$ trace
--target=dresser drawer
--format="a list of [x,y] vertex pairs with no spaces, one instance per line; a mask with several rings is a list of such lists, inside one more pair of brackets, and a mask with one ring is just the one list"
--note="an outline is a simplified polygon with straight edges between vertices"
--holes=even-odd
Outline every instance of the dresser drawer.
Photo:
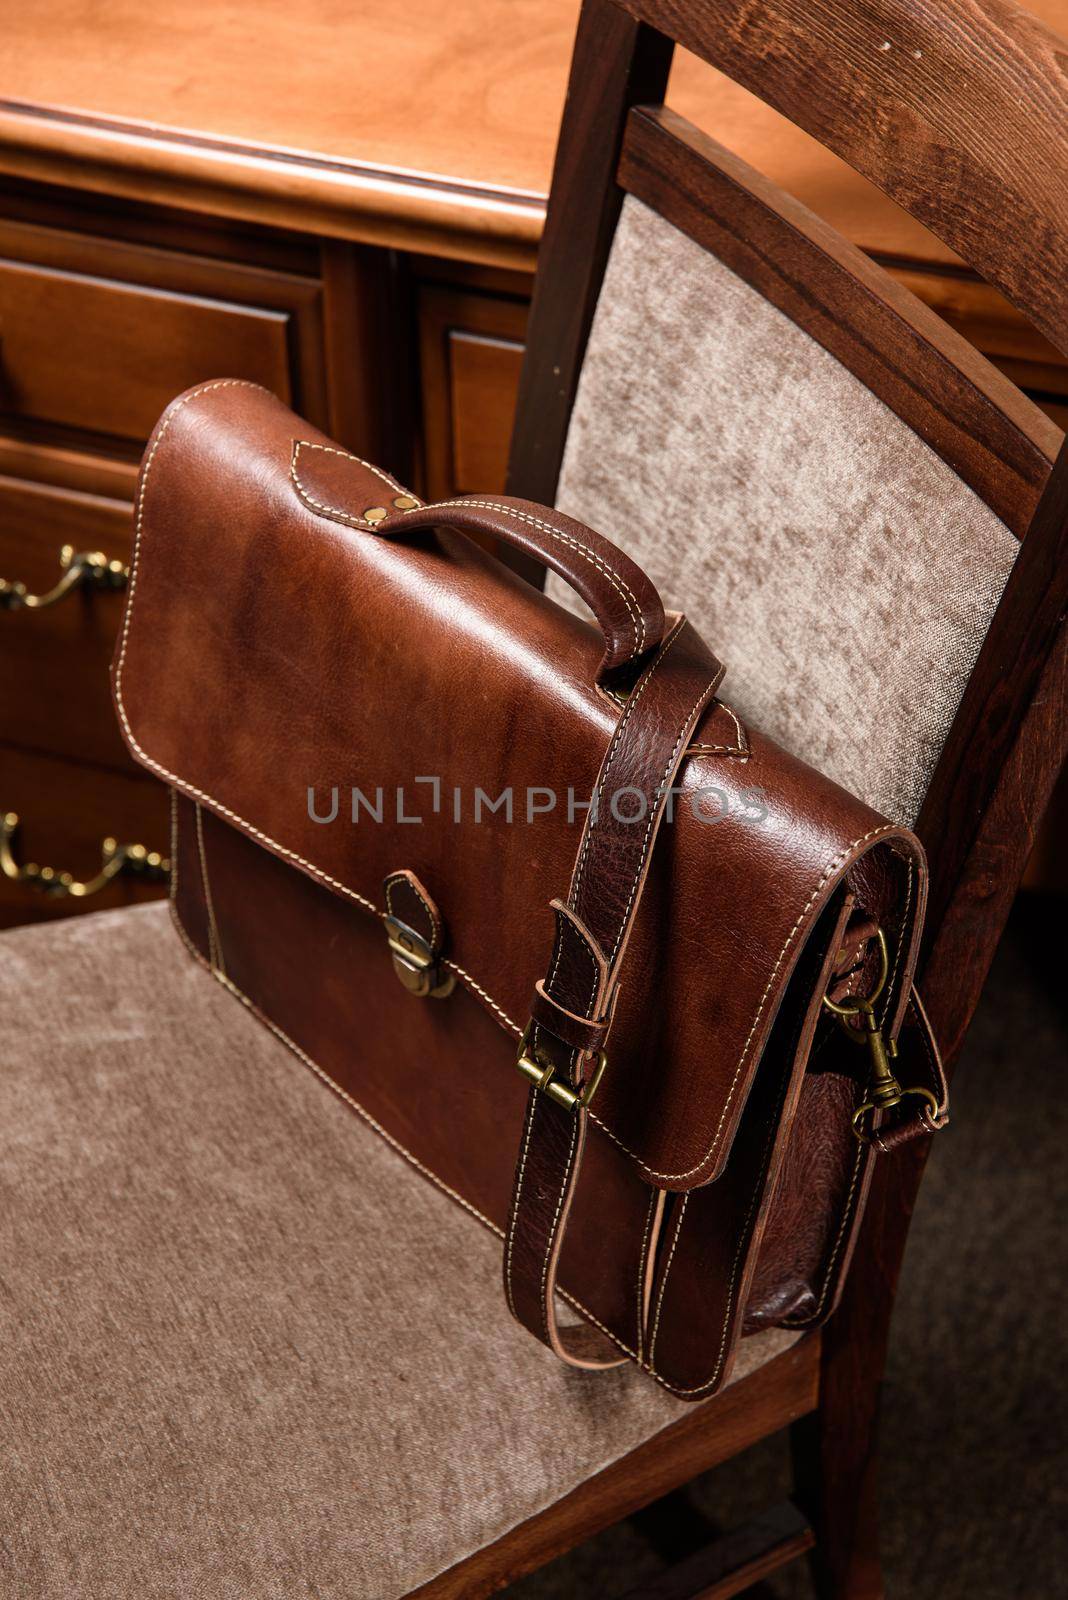
[[322,361],[312,359],[321,344],[318,281],[265,269],[10,222],[0,225],[0,416],[45,428],[72,430],[141,445],[166,404],[183,389],[212,377],[237,377],[259,382],[315,415],[323,412],[322,382],[311,377]]
[[[323,351],[323,281],[318,275],[119,238],[10,219],[0,222],[0,576],[39,596],[53,589],[61,576],[60,553],[64,546],[128,563],[136,461],[162,410],[184,387],[220,376],[259,381],[324,425],[329,422]],[[114,771],[131,771],[111,703],[108,674],[122,608],[122,593],[74,591],[46,609],[0,608],[0,740],[26,750]]]
[[[15,812],[20,820],[14,850],[17,863],[35,862],[87,882],[101,869],[101,843],[110,836],[121,844],[138,843],[165,856],[170,851],[168,791],[163,785],[131,767],[125,775],[0,745],[0,815]],[[54,895],[0,873],[0,927],[120,906],[160,897],[166,890],[166,883],[122,874],[88,898]]]
[[457,492],[501,492],[504,488],[513,420],[523,355],[523,344],[459,329],[450,330],[446,355],[449,366],[453,472]]
[[521,301],[451,288],[425,287],[420,294],[420,342],[426,494],[435,499],[454,493],[503,492],[525,337],[527,306]]
[[[0,609],[0,738],[22,747],[116,769],[128,769],[128,760],[111,703],[108,672],[124,598],[120,592],[83,592],[76,589],[45,609]],[[30,595],[42,596],[52,590],[63,575],[60,556],[64,544],[81,551],[97,551],[121,563],[129,562],[133,516],[129,502],[56,485],[0,476],[0,578],[24,584]]]
[[211,304],[190,296],[83,278],[75,274],[0,262],[0,407],[33,419],[134,439],[145,437],[169,399],[210,372],[251,377],[288,397],[285,315],[273,311]]

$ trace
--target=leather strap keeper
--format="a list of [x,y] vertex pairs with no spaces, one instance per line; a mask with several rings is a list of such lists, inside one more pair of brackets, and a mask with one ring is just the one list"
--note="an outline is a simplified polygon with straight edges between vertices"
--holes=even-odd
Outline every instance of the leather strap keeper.
[[603,1048],[611,1023],[611,1015],[589,1019],[571,1011],[549,995],[545,987],[545,980],[539,979],[530,1008],[531,1017],[543,1034],[546,1030],[573,1051],[580,1053],[595,1053]]

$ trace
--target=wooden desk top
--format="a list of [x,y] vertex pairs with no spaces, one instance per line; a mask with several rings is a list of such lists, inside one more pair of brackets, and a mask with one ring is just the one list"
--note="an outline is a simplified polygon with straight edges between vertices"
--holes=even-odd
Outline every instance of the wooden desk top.
[[[361,0],[356,4],[309,0],[301,7],[282,0],[103,0],[27,0],[9,7],[0,39],[0,173],[521,269],[532,269],[542,225],[579,1],[571,0]],[[669,96],[673,106],[790,190],[864,247],[882,255],[926,262],[953,261],[953,254],[856,174],[767,107],[693,58],[679,55]],[[1068,34],[1068,0],[1032,0],[1032,9]]]

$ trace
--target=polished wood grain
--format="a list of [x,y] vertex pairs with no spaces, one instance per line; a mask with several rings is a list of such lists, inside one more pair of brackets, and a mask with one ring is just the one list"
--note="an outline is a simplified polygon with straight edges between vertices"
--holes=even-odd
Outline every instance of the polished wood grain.
[[866,176],[997,286],[1059,349],[1068,350],[1068,285],[1048,264],[1068,259],[1068,173],[1057,157],[1068,122],[1068,42],[1029,13],[1000,0],[871,0],[861,9],[851,0],[764,0],[760,7],[738,8],[680,0],[622,0],[631,15],[663,31],[771,104]]
[[[0,430],[0,475],[25,482],[30,489],[39,486],[47,488],[66,489],[95,498],[131,502],[134,496],[137,474],[137,459],[134,453],[113,448],[109,451],[87,448],[84,440],[77,445],[38,440],[17,432]],[[77,527],[70,527],[69,532],[77,533]]]
[[[930,1149],[929,1141],[920,1141],[896,1151],[894,1160],[877,1163],[857,1244],[856,1257],[835,1315],[824,1329],[819,1408],[792,1429],[799,1499],[817,1530],[816,1565],[821,1594],[853,1600],[882,1600],[883,1588],[878,1556],[879,1491],[877,1442],[881,1375],[885,1364],[894,1299],[903,1262],[911,1216]],[[1068,738],[1064,710],[1068,700],[1068,629],[1062,615],[1027,707],[1016,726],[995,785],[959,870],[958,887],[939,922],[920,975],[920,985],[950,1067],[959,1054],[1036,834],[1036,829],[1068,754]]]
[[88,427],[141,441],[171,396],[192,385],[210,357],[213,370],[247,372],[274,391],[288,392],[287,318],[278,312],[209,305],[194,298],[85,278],[73,273],[0,261],[0,324],[4,329],[3,363],[0,372],[0,412],[75,427]]
[[[131,506],[127,500],[73,489],[61,483],[35,481],[0,473],[0,578],[24,582],[32,593],[50,589],[60,576],[59,556],[64,545],[103,550],[108,556],[127,562],[130,553],[132,529]],[[23,612],[0,613],[0,620],[21,620]],[[51,608],[51,616],[63,615],[63,607]]]
[[411,479],[415,452],[414,381],[410,306],[404,303],[396,259],[388,252],[324,239],[321,252],[324,327],[318,328],[317,358],[323,362],[326,386],[327,432],[341,444],[382,465],[405,482]]
[[[972,878],[966,869],[973,842],[980,834],[1020,726],[1025,720],[1052,652],[1058,648],[1068,607],[1068,447],[1065,443],[1048,480],[963,695],[915,826],[928,851],[931,868],[927,940],[930,947],[955,900],[978,893],[991,900],[994,884]],[[1027,835],[1030,848],[1056,773],[1056,767],[1039,790],[1023,798],[1012,829],[1015,837]],[[1046,707],[1051,716],[1061,716],[1062,761],[1068,741],[1063,705]],[[984,918],[999,937],[1002,924],[989,906]],[[1011,884],[1014,893],[1026,862],[1025,853]],[[971,962],[986,974],[977,951]],[[959,988],[952,1004],[959,1005]]]
[[420,289],[418,304],[422,406],[421,426],[424,454],[421,488],[429,498],[444,498],[456,492],[499,492],[503,490],[527,324],[527,306],[522,300],[502,295],[476,294],[454,287],[431,283]]
[[[434,0],[370,0],[349,8],[175,0],[141,8],[52,0],[10,8],[0,38],[0,170],[36,181],[282,227],[530,269],[535,262],[578,12],[578,0],[467,0],[447,8]],[[798,134],[771,108],[691,56],[679,55],[670,90],[670,105],[747,158],[865,248],[924,261],[953,259],[951,251],[814,140]],[[1065,0],[1035,0],[1033,10],[1064,30]]]
[[193,383],[224,373],[260,381],[300,406],[315,421],[327,420],[321,373],[321,286],[315,279],[121,242],[90,234],[6,221],[0,224],[0,412],[130,439],[140,446],[170,398]]
[[499,492],[503,490],[515,395],[523,357],[523,346],[519,342],[457,330],[449,334],[450,408],[453,421],[453,474],[458,492]]
[[1056,349],[998,292],[965,269],[921,269],[918,264],[889,264],[896,281],[915,295],[1005,372],[1016,386],[1032,390],[1068,390],[1068,358]]
[[671,43],[626,15],[612,0],[586,0],[575,43],[566,116],[557,149],[542,257],[532,302],[530,340],[519,394],[508,476],[509,492],[547,504],[555,503],[558,475],[586,343],[622,199],[615,177],[627,114],[634,105],[663,99],[674,50]]
[[[55,30],[71,21],[74,39],[85,22],[52,5],[23,12],[0,44],[4,87],[30,96],[16,120],[43,162],[50,114],[31,97],[49,81],[73,162],[64,170],[77,189],[6,179],[1,257],[46,290],[77,355],[106,327],[78,313],[90,302],[141,309],[106,359],[81,361],[79,383],[70,382],[67,340],[53,339],[47,362],[31,347],[28,384],[7,373],[8,419],[0,422],[0,474],[27,482],[17,502],[50,511],[42,525],[76,530],[73,510],[84,509],[81,543],[96,542],[97,500],[128,499],[143,433],[173,387],[244,362],[249,376],[268,376],[311,420],[408,479],[423,460],[435,493],[499,486],[529,276],[470,259],[478,229],[491,259],[502,240],[529,265],[533,246],[488,221],[462,164],[498,158],[504,124],[482,143],[486,98],[473,90],[458,133],[453,100],[428,120],[404,118],[405,99],[352,101],[348,79],[322,46],[327,26],[365,46],[367,29],[381,17],[397,61],[415,46],[409,11],[392,32],[388,8],[338,20],[317,14],[300,22],[316,40],[300,60],[315,101],[296,118],[296,86],[252,99],[232,53],[219,56],[210,81],[180,76],[182,42],[159,49],[153,19],[124,17],[106,6],[94,22],[97,40],[122,45],[134,73],[111,73],[105,59],[90,83],[100,115],[123,114],[129,124],[120,141],[130,161],[146,156],[144,200],[133,205],[90,158],[95,136],[80,106],[61,105],[70,47]],[[1063,426],[1068,417],[1068,362],[992,289],[982,284],[924,229],[770,108],[684,52],[676,53],[667,97],[847,228],[852,240],[879,251],[896,279],[942,312]],[[419,184],[418,151],[454,151],[457,171],[428,172],[439,197],[458,179],[466,220],[449,247],[468,260],[393,253],[332,238],[300,186],[315,163],[333,204],[346,207],[350,174],[330,164],[360,153],[366,179],[389,137],[394,154],[407,150]],[[202,156],[215,174],[230,159],[211,145],[247,115],[263,118],[263,138],[305,135],[276,167],[241,145],[247,194],[236,208],[220,202],[218,215],[180,209],[173,189],[153,177],[159,142],[177,129],[136,121],[148,85],[162,110],[184,107],[178,182]],[[492,11],[501,39],[511,38],[507,69],[524,90],[510,124],[516,145],[507,159],[547,169],[573,7],[551,2],[538,40],[511,35],[516,12]],[[478,0],[438,20],[414,71],[446,72],[454,29],[469,37],[490,14]],[[10,678],[31,681],[25,723],[53,729],[59,720],[33,688],[55,678],[11,657]],[[258,15],[250,52],[286,41],[287,18],[271,10]],[[465,304],[446,329],[428,313],[424,293],[445,292],[446,279]],[[465,82],[488,81],[498,54],[496,42],[464,62]],[[195,9],[187,15],[207,46],[235,21]],[[1025,476],[1021,501],[1002,508],[1017,528],[1035,493]],[[32,567],[53,562],[51,546],[33,544],[22,553]],[[1048,21],[1068,21],[1067,0],[1042,0]],[[28,331],[14,335],[13,356],[26,360]],[[87,501],[57,499],[63,481]],[[407,243],[421,239],[416,203]],[[542,105],[541,134],[532,134],[535,101]],[[490,196],[508,190],[495,179],[483,186]],[[275,182],[286,209],[271,210]],[[200,330],[202,361],[190,359]],[[11,152],[0,141],[0,170]],[[524,423],[518,437],[539,440]],[[556,423],[566,426],[565,396]],[[580,295],[584,319],[593,300]]]
[[787,1502],[727,1534],[665,1572],[629,1591],[621,1600],[725,1600],[751,1589],[755,1600],[759,1591],[752,1587],[810,1550],[816,1540],[810,1525],[791,1503]]

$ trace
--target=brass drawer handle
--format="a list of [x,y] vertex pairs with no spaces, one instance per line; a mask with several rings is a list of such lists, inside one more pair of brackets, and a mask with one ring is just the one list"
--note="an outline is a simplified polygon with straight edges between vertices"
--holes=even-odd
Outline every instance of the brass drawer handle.
[[98,892],[120,874],[137,875],[148,881],[163,881],[170,872],[170,861],[139,843],[118,844],[114,838],[106,838],[101,845],[101,870],[93,877],[84,881],[75,880],[71,873],[32,863],[20,865],[15,858],[13,849],[19,825],[19,816],[9,811],[0,820],[0,872],[9,880],[27,884],[55,897],[85,898]]
[[30,595],[22,582],[0,579],[0,610],[42,609],[53,605],[78,588],[93,590],[121,590],[125,588],[130,569],[118,560],[110,559],[101,551],[76,552],[70,544],[63,546],[60,553],[61,578],[52,589],[41,595]]

